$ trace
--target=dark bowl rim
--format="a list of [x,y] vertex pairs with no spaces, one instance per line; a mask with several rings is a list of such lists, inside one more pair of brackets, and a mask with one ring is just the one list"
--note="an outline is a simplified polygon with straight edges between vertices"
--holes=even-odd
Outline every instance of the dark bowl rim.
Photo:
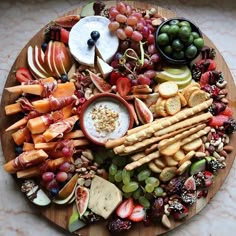
[[164,59],[165,59],[170,63],[178,65],[185,65],[189,63],[199,56],[199,55],[201,52],[201,50],[198,50],[198,52],[196,56],[192,59],[185,59],[177,60],[179,59],[174,59],[165,54],[161,48],[159,46],[156,39],[163,25],[164,25],[172,20],[177,20],[186,21],[190,23],[192,28],[193,26],[195,31],[196,30],[199,33],[200,37],[203,37],[203,35],[199,27],[194,23],[190,20],[184,17],[172,17],[174,18],[169,18],[161,23],[158,27],[155,34],[155,46],[158,51]]
[[[132,114],[132,111],[129,105],[126,100],[124,100],[121,96],[111,93],[100,93],[102,94],[97,94],[92,97],[83,104],[81,108],[80,115],[80,125],[81,129],[86,137],[92,142],[100,146],[104,146],[107,141],[103,142],[100,142],[94,139],[93,138],[91,135],[89,135],[85,127],[84,122],[85,122],[83,118],[84,117],[84,113],[90,104],[91,104],[97,99],[107,97],[109,98],[110,97],[116,100],[122,104],[126,107],[130,119],[129,124],[127,131],[133,127],[134,122],[134,118]],[[118,138],[120,138],[119,136]]]

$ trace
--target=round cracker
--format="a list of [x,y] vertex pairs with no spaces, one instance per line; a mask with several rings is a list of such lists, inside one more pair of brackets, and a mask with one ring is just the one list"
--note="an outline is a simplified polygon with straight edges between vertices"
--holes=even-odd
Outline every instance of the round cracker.
[[161,83],[158,88],[160,95],[164,98],[169,98],[174,96],[177,95],[178,91],[178,86],[175,82],[169,81],[167,82]]
[[198,91],[194,91],[190,96],[188,100],[188,105],[191,107],[193,107],[202,103],[208,99],[207,93],[201,90],[196,90]]
[[166,100],[165,107],[166,112],[170,115],[174,115],[175,114],[181,110],[181,102],[179,96],[175,96],[170,98],[169,98]]

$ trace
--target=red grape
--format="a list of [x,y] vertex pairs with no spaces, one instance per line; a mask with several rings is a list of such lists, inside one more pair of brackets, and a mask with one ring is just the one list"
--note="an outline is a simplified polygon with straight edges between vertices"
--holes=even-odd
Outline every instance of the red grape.
[[151,57],[151,61],[155,63],[159,62],[160,60],[160,58],[158,54],[153,54]]
[[139,42],[140,41],[143,39],[143,35],[139,32],[137,31],[133,31],[131,38],[135,41]]
[[127,5],[126,8],[126,15],[128,16],[132,14],[132,7],[129,5]]
[[142,14],[138,12],[134,12],[133,11],[132,16],[135,16],[139,21],[142,17]]
[[124,30],[124,31],[126,35],[126,36],[130,38],[131,37],[133,32],[133,28],[130,26],[126,26]]
[[65,172],[69,172],[71,168],[71,164],[68,162],[64,162],[64,163],[60,165],[59,170]]
[[147,37],[148,44],[154,44],[155,40],[155,38],[153,34],[149,34],[148,39]]
[[151,55],[156,53],[156,49],[154,44],[150,44],[148,47],[148,53],[151,54]]
[[65,182],[67,180],[68,176],[69,175],[65,172],[58,172],[56,176],[56,180],[59,182]]
[[138,31],[141,31],[142,30],[144,26],[142,22],[138,22],[136,27]]
[[144,38],[148,38],[149,34],[149,30],[147,26],[144,26],[142,30],[142,34]]
[[137,17],[131,15],[131,17],[130,15],[127,19],[127,24],[131,26],[135,26],[136,25],[138,21]]
[[109,15],[113,18],[115,18],[118,13],[119,15],[119,11],[115,8],[117,7],[111,7],[109,10]]
[[117,37],[122,40],[125,40],[127,37],[123,29],[119,28],[116,32]]
[[122,14],[118,14],[115,19],[116,19],[117,22],[122,23],[126,23],[127,19],[127,17],[126,16]]
[[67,147],[63,147],[62,150],[63,155],[66,157],[71,157],[73,155],[73,151],[69,148]]
[[43,181],[48,182],[52,181],[54,178],[54,173],[52,172],[46,172],[44,173],[43,173],[42,177]]
[[142,74],[141,73],[138,77],[138,84],[143,85],[148,85],[148,87],[151,83],[150,77],[149,79],[147,76],[146,76]]
[[116,7],[119,12],[123,14],[126,13],[126,5],[124,3],[120,2],[118,2],[117,5],[117,7]]
[[115,21],[111,22],[110,22],[108,26],[109,30],[113,32],[117,30],[120,26],[119,22]]
[[144,72],[144,75],[149,78],[151,79],[155,77],[156,76],[156,72],[153,70],[148,70]]

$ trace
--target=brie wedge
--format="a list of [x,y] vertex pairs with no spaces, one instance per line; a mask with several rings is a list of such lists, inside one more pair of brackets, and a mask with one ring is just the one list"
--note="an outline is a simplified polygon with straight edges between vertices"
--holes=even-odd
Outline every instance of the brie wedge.
[[[95,60],[96,50],[98,51],[101,57],[105,62],[109,62],[115,54],[118,48],[119,44],[119,40],[116,35],[113,34],[109,31],[108,26],[110,20],[104,17],[100,16],[88,16],[83,18],[77,23],[73,26],[70,32],[69,37],[69,46],[71,54],[73,55],[78,62],[85,65],[94,67]],[[100,34],[100,38],[96,41],[95,46],[91,47],[87,46],[87,42],[91,37],[90,35],[92,31],[98,31]]]
[[105,80],[109,74],[113,71],[113,67],[112,67],[107,63],[97,56],[97,64],[98,68],[102,75]]

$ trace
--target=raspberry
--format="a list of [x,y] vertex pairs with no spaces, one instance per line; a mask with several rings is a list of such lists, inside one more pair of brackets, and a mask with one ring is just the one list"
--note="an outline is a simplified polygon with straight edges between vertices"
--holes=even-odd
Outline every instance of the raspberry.
[[224,122],[228,121],[229,117],[224,115],[216,115],[218,116],[213,116],[209,122],[209,125],[212,127],[218,127],[223,126]]

